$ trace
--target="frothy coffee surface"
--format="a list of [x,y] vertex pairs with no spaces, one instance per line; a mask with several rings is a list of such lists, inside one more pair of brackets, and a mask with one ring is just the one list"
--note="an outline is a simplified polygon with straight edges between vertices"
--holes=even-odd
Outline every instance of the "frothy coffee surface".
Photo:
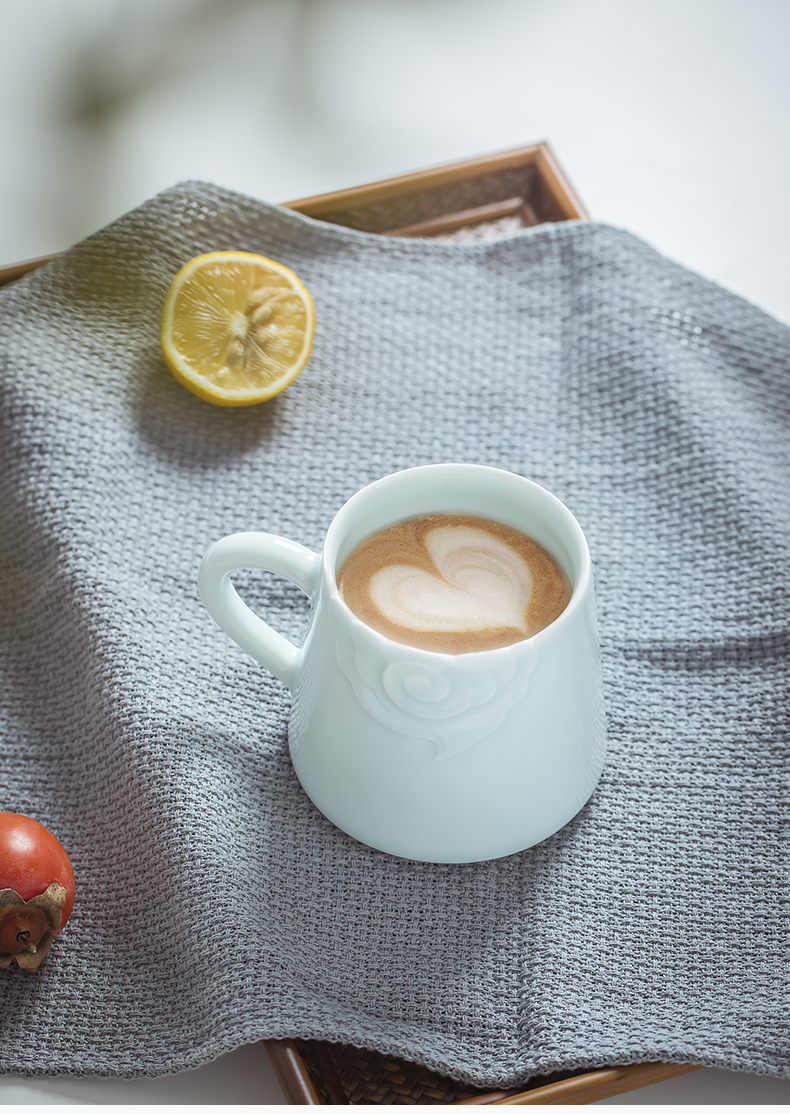
[[426,649],[455,654],[474,652],[512,644],[536,633],[557,618],[570,601],[571,587],[565,572],[551,554],[535,540],[513,528],[483,517],[455,514],[433,514],[404,521],[387,528],[365,540],[344,563],[338,575],[339,590],[346,604],[364,623],[393,640]]

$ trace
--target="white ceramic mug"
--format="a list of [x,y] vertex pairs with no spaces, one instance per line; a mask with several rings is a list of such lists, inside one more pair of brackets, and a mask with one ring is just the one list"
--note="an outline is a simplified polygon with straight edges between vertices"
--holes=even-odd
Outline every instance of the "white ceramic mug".
[[[199,571],[199,589],[208,611],[232,638],[293,691],[289,744],[295,772],[312,801],[338,827],[371,847],[414,860],[452,863],[493,859],[528,848],[556,832],[576,814],[595,789],[605,760],[606,736],[590,555],[582,530],[569,510],[544,488],[514,473],[477,465],[441,464],[409,469],[378,480],[351,497],[331,522],[320,556],[290,540],[264,533],[239,533],[218,541],[206,553]],[[563,566],[574,589],[568,606],[553,623],[528,639],[498,649],[457,655],[429,651],[394,642],[366,625],[351,612],[339,595],[335,573],[363,539],[400,520],[437,512],[475,514],[513,526],[545,546]],[[300,649],[272,629],[240,600],[229,577],[238,568],[266,569],[289,579],[310,597],[313,614],[304,646]]]

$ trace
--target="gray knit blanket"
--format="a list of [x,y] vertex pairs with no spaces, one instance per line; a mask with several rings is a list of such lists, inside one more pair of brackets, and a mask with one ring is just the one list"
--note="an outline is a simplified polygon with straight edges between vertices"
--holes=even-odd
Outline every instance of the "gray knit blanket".
[[[197,1066],[243,1043],[266,1037],[319,1037],[396,1054],[479,1086],[508,1086],[551,1071],[664,1059],[790,1076],[788,916],[788,568],[790,561],[790,330],[741,299],[666,259],[628,233],[596,223],[559,223],[473,244],[385,238],[323,224],[201,183],[170,189],[0,294],[1,808],[33,816],[55,831],[73,859],[78,891],[73,917],[38,972],[0,969],[0,1071],[25,1074],[155,1075]],[[405,467],[447,460],[502,466],[546,485],[574,511],[590,541],[596,579],[609,735],[608,766],[590,802],[565,829],[535,848],[498,861],[458,866],[405,862],[357,843],[321,816],[298,785],[286,750],[289,693],[216,627],[199,600],[195,573],[208,545],[231,531],[266,529],[317,549],[337,508],[363,484]],[[313,294],[318,322],[312,360],[284,394],[256,408],[219,409],[184,391],[163,365],[157,334],[162,305],[174,272],[194,254],[240,248],[276,258],[295,270]],[[236,578],[243,597],[299,642],[308,626],[308,602],[292,585],[252,572]]]

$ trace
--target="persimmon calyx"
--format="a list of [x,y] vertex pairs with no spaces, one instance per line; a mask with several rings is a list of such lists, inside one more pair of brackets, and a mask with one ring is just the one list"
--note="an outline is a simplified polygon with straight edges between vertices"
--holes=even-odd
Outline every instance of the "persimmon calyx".
[[36,970],[50,950],[54,936],[60,928],[61,914],[67,898],[67,889],[58,883],[52,883],[45,892],[26,901],[13,889],[0,889],[0,967],[8,966],[14,959],[21,968]]

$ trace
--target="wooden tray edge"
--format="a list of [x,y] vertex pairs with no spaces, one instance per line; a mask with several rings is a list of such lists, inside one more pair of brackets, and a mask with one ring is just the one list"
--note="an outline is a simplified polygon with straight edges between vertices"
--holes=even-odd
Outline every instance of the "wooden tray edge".
[[55,253],[50,255],[40,257],[20,262],[0,268],[0,287],[8,285],[27,274],[57,259],[60,253]]
[[411,194],[513,169],[534,165],[544,183],[566,219],[589,220],[589,216],[547,143],[543,142],[431,168],[342,190],[283,203],[283,207],[290,208],[312,217],[324,217],[335,212],[375,205]]
[[700,1069],[703,1065],[648,1062],[586,1072],[549,1084],[493,1101],[491,1105],[521,1105],[534,1104],[567,1105],[588,1104],[635,1090]]

